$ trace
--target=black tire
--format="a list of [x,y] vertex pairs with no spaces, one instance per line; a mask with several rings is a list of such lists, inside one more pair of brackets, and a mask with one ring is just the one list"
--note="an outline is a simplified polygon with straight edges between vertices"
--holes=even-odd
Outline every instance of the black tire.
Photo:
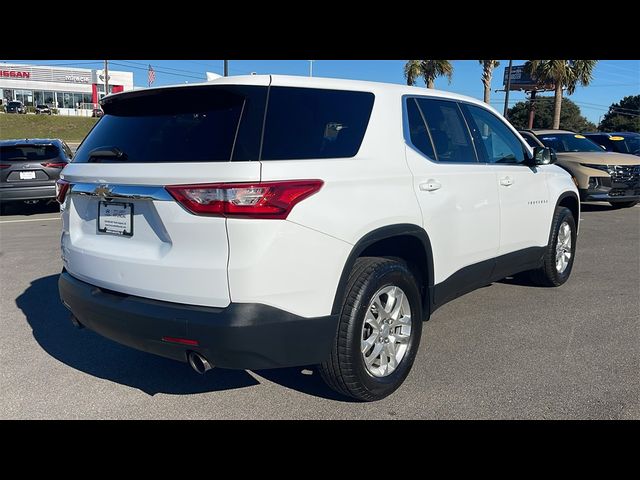
[[[336,338],[330,358],[319,366],[321,376],[328,386],[340,393],[362,401],[372,401],[379,400],[393,393],[403,382],[410,371],[419,347],[423,318],[420,291],[413,276],[406,263],[379,257],[363,257],[357,259],[348,279],[340,316]],[[405,353],[395,370],[387,376],[377,377],[367,371],[361,350],[362,330],[366,312],[374,296],[380,289],[392,285],[399,287],[404,291],[411,310],[411,332]]]
[[627,201],[625,202],[610,202],[611,206],[615,208],[629,208],[634,206],[638,204],[640,202],[636,201]]
[[[555,211],[552,223],[549,242],[546,248],[543,260],[543,264],[541,268],[528,272],[532,282],[540,286],[549,287],[557,287],[565,283],[568,279],[571,273],[575,257],[577,236],[576,225],[572,212],[567,207],[558,207]],[[556,267],[556,247],[560,226],[566,221],[571,230],[571,256],[565,269],[561,274]]]

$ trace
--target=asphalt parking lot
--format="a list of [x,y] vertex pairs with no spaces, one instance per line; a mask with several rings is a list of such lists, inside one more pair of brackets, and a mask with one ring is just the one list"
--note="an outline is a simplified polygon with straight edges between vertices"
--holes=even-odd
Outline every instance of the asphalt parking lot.
[[62,265],[58,249],[60,222],[55,206],[22,208],[0,218],[0,329],[4,338],[0,356],[0,418],[5,419],[140,419],[621,419],[640,419],[640,206],[616,211],[605,204],[583,204],[580,238],[572,278],[560,289],[537,289],[520,280],[507,280],[487,286],[444,306],[425,324],[420,352],[407,382],[393,395],[378,403],[354,403],[330,391],[313,370],[231,371],[216,369],[202,377],[185,365],[122,347],[91,332],[72,328],[67,310],[59,303],[56,280]]

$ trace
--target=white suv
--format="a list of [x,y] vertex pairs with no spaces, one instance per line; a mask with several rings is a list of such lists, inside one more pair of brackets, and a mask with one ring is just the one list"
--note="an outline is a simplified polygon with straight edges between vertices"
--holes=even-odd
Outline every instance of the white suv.
[[201,374],[212,367],[257,369],[318,364],[322,377],[335,390],[362,400],[377,400],[392,393],[407,377],[419,347],[422,324],[437,307],[469,291],[518,272],[531,271],[535,283],[556,287],[568,280],[574,259],[579,212],[579,194],[568,173],[553,165],[550,149],[528,147],[519,134],[491,108],[471,98],[432,90],[368,82],[266,75],[221,78],[204,84],[139,90],[110,96],[103,100],[104,116],[90,132],[61,176],[57,196],[63,207],[61,297],[77,326],[84,326],[125,345],[188,363]]

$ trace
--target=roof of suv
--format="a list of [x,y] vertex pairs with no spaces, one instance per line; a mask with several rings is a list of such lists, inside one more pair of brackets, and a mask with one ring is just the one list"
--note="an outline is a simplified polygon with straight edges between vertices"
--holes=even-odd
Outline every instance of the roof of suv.
[[576,134],[576,132],[571,131],[567,130],[557,129],[536,129],[530,130],[526,129],[522,131],[524,131],[532,133],[535,135],[561,134]]
[[464,101],[495,110],[480,100],[474,98],[445,91],[388,83],[332,78],[277,75],[245,75],[222,77],[205,82],[173,85],[140,89],[105,96],[102,101],[108,101],[115,98],[124,98],[152,90],[161,90],[169,88],[185,88],[212,85],[233,85],[284,86],[308,88],[317,88],[362,91],[377,93],[395,93],[399,95],[424,95]]
[[631,137],[640,136],[640,133],[636,132],[586,132],[582,134],[585,135],[602,135],[610,137],[617,136],[627,137]]

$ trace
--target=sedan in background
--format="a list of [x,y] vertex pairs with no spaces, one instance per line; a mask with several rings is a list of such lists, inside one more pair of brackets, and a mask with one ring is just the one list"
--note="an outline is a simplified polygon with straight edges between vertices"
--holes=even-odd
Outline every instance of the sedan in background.
[[71,161],[72,153],[69,147],[64,141],[57,139],[21,139],[17,140],[6,140],[0,141],[0,207],[3,214],[8,204],[16,202],[36,203],[42,201],[54,201],[56,197],[56,183],[63,168]]
[[581,201],[602,201],[609,202],[612,206],[620,208],[632,207],[640,201],[640,159],[633,155],[607,151],[602,147],[578,133],[562,130],[526,130],[520,132],[529,145],[547,147],[554,149],[557,155],[557,165],[568,171],[572,177],[579,190]]

